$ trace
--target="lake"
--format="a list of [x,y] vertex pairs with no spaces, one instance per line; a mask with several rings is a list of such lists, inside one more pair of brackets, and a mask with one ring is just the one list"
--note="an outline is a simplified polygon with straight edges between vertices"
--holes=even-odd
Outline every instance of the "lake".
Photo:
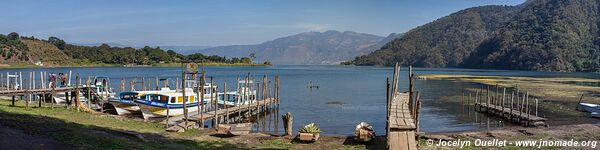
[[[222,92],[223,81],[227,81],[229,89],[234,89],[236,77],[249,73],[257,78],[267,75],[270,81],[276,75],[280,75],[281,87],[281,110],[280,115],[286,112],[292,112],[294,119],[294,131],[306,124],[313,122],[320,126],[324,134],[331,135],[352,135],[356,125],[363,121],[370,123],[375,127],[377,134],[385,134],[386,90],[386,77],[392,77],[393,68],[389,67],[332,66],[282,66],[256,67],[206,67],[207,76],[213,76]],[[512,126],[501,120],[476,113],[463,107],[460,103],[449,103],[439,100],[440,96],[459,95],[464,86],[481,86],[477,84],[448,81],[422,80],[415,80],[415,90],[421,93],[422,106],[420,120],[420,130],[426,132],[448,132],[491,129]],[[23,77],[31,71],[44,71],[56,73],[60,72],[67,73],[72,70],[74,81],[75,73],[79,73],[82,78],[97,75],[110,77],[112,86],[115,90],[119,90],[120,80],[125,79],[127,88],[131,79],[144,77],[151,80],[151,86],[155,85],[155,77],[168,77],[174,79],[181,76],[181,69],[176,67],[167,68],[163,67],[99,67],[95,68],[53,68],[31,69],[1,69],[0,73],[6,74],[6,72],[23,72]],[[600,74],[590,73],[571,73],[493,70],[432,68],[414,68],[414,74],[456,74],[547,77],[573,77],[600,78]],[[400,73],[401,77],[399,83],[400,91],[408,90],[407,68],[403,67]],[[562,121],[564,122],[550,122],[551,125],[567,124],[576,122]],[[319,86],[319,89],[311,89],[306,87],[311,83]],[[169,82],[174,87],[174,80]]]

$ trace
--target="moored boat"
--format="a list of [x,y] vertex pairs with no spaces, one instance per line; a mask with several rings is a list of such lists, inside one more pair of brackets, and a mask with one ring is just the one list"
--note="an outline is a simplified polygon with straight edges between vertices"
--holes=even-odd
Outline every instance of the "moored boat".
[[[136,99],[135,102],[139,107],[142,112],[144,119],[159,118],[170,116],[177,116],[183,114],[184,108],[183,94],[180,92],[167,92],[169,93],[151,94],[147,94],[143,96],[142,95],[140,99]],[[185,102],[188,112],[197,111],[198,109],[198,101],[194,92],[190,91],[186,91],[186,95],[187,99],[189,99]]]
[[168,88],[162,88],[161,90],[147,91],[135,91],[119,92],[118,97],[114,97],[109,100],[109,101],[114,107],[118,115],[121,115],[130,114],[133,112],[140,111],[139,107],[135,102],[136,99],[140,99],[143,96],[147,94],[154,94],[171,92],[175,92],[175,90],[172,90]]
[[588,103],[579,103],[579,108],[584,111],[592,113],[595,112],[600,112],[600,105],[596,104]]

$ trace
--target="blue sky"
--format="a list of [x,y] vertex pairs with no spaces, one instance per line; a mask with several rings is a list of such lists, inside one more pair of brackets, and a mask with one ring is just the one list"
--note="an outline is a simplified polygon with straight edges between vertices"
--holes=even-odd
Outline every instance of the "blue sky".
[[298,0],[294,1],[276,0],[228,0],[206,1],[134,0],[129,1],[113,0],[59,0],[10,0],[2,2],[2,12],[0,16],[0,33],[5,34],[14,31],[26,36],[33,36],[44,39],[50,36],[56,36],[70,43],[117,43],[132,46],[182,45],[211,46],[238,44],[255,44],[281,37],[309,31],[324,31],[328,30],[351,31],[385,36],[390,33],[406,32],[412,28],[432,21],[436,19],[466,8],[485,5],[516,5],[524,2],[524,0],[394,0],[387,1],[381,0],[376,1],[364,0]]

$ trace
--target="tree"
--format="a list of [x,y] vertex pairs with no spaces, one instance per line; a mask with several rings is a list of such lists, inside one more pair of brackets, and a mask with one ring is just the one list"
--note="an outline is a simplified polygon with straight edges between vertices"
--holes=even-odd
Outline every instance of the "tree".
[[52,36],[50,37],[49,37],[48,41],[49,43],[54,45],[58,48],[62,50],[63,49],[65,48],[65,44],[66,44],[64,40],[63,42],[63,40],[53,36]]
[[6,36],[11,40],[18,40],[20,38],[19,34],[15,32],[12,32]]
[[250,53],[250,55],[249,56],[252,61],[256,58],[256,57],[255,53]]

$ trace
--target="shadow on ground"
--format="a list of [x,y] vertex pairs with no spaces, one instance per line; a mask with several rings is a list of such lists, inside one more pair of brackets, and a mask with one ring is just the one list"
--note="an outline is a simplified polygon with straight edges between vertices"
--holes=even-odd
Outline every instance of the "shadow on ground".
[[15,149],[245,149],[242,147],[222,141],[199,141],[169,138],[159,133],[143,133],[113,129],[91,125],[85,125],[45,116],[37,115],[14,113],[0,109],[0,133],[11,133],[9,135],[20,136],[20,138],[5,136],[0,136],[0,142],[4,148]]

